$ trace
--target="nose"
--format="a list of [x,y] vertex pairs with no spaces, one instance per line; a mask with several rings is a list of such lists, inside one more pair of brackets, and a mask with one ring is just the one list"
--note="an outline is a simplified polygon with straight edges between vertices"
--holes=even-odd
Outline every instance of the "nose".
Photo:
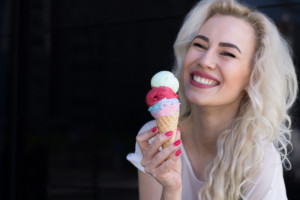
[[198,63],[202,68],[207,69],[214,70],[216,67],[216,60],[213,52],[208,50],[204,52],[203,52],[201,56],[200,55]]

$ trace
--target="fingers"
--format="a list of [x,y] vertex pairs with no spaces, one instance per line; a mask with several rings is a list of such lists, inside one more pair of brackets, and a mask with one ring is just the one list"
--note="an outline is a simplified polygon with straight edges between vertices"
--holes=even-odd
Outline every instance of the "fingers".
[[176,137],[175,141],[179,140],[180,138],[181,140],[181,132],[180,128],[178,128],[176,133]]
[[136,138],[136,140],[142,152],[144,152],[147,148],[148,150],[149,144],[149,142],[148,141],[156,135],[157,135],[158,131],[158,130],[157,126],[156,126],[151,129],[141,134],[138,134]]
[[[157,170],[161,171],[161,166],[164,166],[171,162],[171,163],[175,160],[173,159],[177,160],[180,155],[181,151],[179,149],[181,145],[181,141],[182,140],[178,139],[171,145],[159,152],[153,155],[153,158],[150,159],[146,157],[146,154],[144,157],[141,163],[144,167],[146,172],[150,174],[151,174]],[[170,164],[170,167],[168,168],[169,170],[171,166],[172,167],[172,164]],[[173,154],[171,157],[169,156],[172,154]]]
[[[170,158],[172,154],[174,154],[176,150],[178,150],[181,145],[180,135],[180,129],[177,130],[175,142],[168,147],[164,149],[161,151],[159,151],[159,148],[165,143],[171,139],[174,133],[170,131],[164,134],[158,134],[157,127],[155,127],[137,136],[137,140],[138,144],[140,147],[143,155],[143,159],[141,161],[141,165],[149,169],[149,171],[150,171],[158,166],[163,162],[169,158]],[[155,136],[156,136],[154,140],[149,145],[149,140],[154,137]]]
[[143,153],[143,158],[141,162],[142,165],[146,165],[150,159],[151,160],[159,151],[160,146],[169,140],[170,140],[173,134],[173,132],[171,131],[164,134],[158,134],[154,140],[149,146],[149,148],[145,151]]
[[[155,178],[159,183],[165,187],[173,187],[179,188],[176,186],[181,185],[181,171],[182,165],[180,157],[181,153],[180,147],[181,145],[181,141],[180,137],[181,137],[180,129],[178,129],[176,133],[168,132],[164,134],[157,134],[157,129],[154,134],[153,129],[139,135],[142,135],[137,138],[138,143],[142,151],[143,157],[140,164],[144,167],[145,172]],[[165,148],[160,148],[163,144],[171,140],[172,135],[176,134],[175,141]],[[149,139],[154,137],[156,138],[149,143]]]
[[152,176],[159,178],[164,178],[164,175],[168,173],[173,170],[177,172],[179,172],[181,168],[181,164],[177,162],[181,162],[180,161],[181,150],[179,149],[174,152],[170,159],[169,159],[165,162],[163,162],[160,166],[156,168],[151,171]]

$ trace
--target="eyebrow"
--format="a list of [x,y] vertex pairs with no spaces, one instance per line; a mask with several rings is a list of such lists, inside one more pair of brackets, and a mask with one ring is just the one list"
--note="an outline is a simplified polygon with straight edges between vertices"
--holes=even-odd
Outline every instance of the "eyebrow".
[[220,45],[218,46],[225,47],[229,47],[237,49],[241,54],[241,50],[235,45],[231,43],[228,43],[222,42],[218,44]]
[[207,42],[209,42],[209,39],[205,36],[201,35],[197,35],[197,37],[196,35],[194,39],[198,38],[203,40]]
[[[235,45],[231,43],[224,42],[220,42],[219,45],[219,46],[223,47],[227,47],[234,48],[237,50],[241,53],[241,50]],[[196,35],[194,39],[198,38],[204,40],[205,42],[209,42],[209,40],[206,36],[202,35]]]

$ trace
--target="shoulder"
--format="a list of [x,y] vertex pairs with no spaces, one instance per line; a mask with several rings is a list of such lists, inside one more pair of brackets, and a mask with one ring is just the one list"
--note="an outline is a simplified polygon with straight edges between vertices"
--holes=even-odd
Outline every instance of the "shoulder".
[[262,164],[260,169],[258,173],[254,179],[249,185],[248,189],[247,194],[248,199],[262,199],[279,200],[286,199],[286,191],[283,176],[283,171],[281,159],[280,154],[273,144],[269,144],[265,145],[264,150],[264,156]]
[[282,166],[282,164],[280,154],[273,144],[270,143],[264,147],[264,157],[263,162],[262,164],[263,168],[273,168],[277,166]]
[[278,176],[282,175],[283,171],[281,157],[279,152],[274,145],[274,144],[271,144],[271,143],[264,146],[264,155],[258,179],[267,179],[270,184],[271,184],[275,177],[274,176],[274,175],[278,175]]

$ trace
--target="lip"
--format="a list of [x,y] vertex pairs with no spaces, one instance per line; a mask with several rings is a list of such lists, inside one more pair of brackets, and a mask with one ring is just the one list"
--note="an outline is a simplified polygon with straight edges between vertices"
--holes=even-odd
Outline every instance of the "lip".
[[[210,88],[218,86],[220,83],[220,81],[214,77],[208,74],[197,71],[193,71],[191,74],[190,79],[190,83],[194,86],[200,88]],[[199,83],[194,80],[193,79],[193,75],[195,75],[205,78],[213,80],[217,82],[217,85],[207,85]]]

